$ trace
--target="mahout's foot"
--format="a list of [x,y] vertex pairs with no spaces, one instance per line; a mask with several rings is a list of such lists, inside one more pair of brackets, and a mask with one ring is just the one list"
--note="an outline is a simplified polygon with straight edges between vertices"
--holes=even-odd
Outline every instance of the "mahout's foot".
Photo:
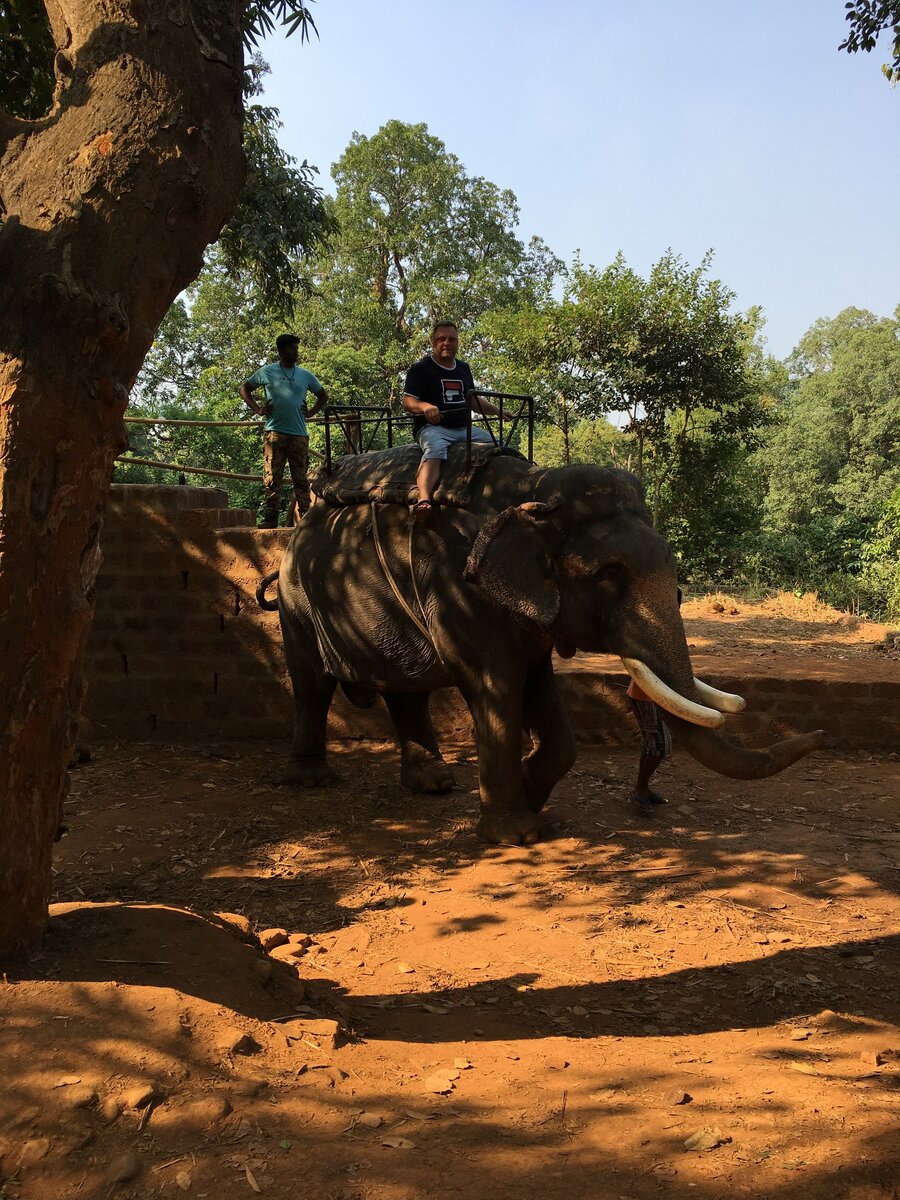
[[500,812],[483,810],[475,828],[476,834],[482,840],[493,844],[514,845],[523,845],[534,844],[549,832],[552,823],[540,819],[537,814],[530,811]]
[[299,763],[289,761],[279,781],[283,785],[308,787],[325,786],[335,782],[339,776],[325,762],[313,763]]
[[436,506],[432,500],[428,499],[421,499],[410,506],[410,512],[413,518],[418,522],[428,520]]
[[644,792],[636,791],[632,794],[632,798],[640,812],[647,814],[652,814],[656,806],[668,804],[667,799],[660,794],[652,790],[648,789]]
[[422,760],[405,766],[401,770],[401,785],[414,792],[427,793],[446,793],[455,789],[456,781],[451,768],[443,760]]

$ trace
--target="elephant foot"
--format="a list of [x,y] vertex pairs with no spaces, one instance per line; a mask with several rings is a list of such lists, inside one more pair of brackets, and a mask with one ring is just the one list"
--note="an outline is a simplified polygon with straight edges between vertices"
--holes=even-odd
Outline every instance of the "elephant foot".
[[279,782],[284,785],[308,787],[326,786],[336,781],[339,776],[324,762],[310,764],[306,763],[289,762],[281,776]]
[[550,823],[539,819],[537,814],[530,811],[498,812],[483,810],[475,828],[476,834],[482,840],[491,844],[514,845],[531,845],[542,839],[550,827]]
[[452,791],[456,786],[456,780],[450,767],[441,760],[428,759],[406,764],[401,768],[401,785],[410,791],[422,793],[444,793]]

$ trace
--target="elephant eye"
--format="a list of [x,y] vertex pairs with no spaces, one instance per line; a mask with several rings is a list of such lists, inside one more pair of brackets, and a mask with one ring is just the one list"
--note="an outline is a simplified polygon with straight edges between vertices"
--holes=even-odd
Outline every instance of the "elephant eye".
[[602,582],[618,585],[625,582],[627,572],[623,564],[615,563],[607,563],[598,570],[597,575],[597,579]]

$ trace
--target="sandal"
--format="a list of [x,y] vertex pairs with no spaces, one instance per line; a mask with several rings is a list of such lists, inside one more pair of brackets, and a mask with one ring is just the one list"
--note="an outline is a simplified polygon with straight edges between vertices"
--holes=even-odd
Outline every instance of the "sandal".
[[436,507],[433,501],[425,499],[421,499],[410,506],[410,515],[417,521],[425,521]]

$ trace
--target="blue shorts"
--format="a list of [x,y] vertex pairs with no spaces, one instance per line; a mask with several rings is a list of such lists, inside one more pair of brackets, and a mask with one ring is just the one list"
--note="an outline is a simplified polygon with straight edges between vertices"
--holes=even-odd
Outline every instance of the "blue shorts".
[[[416,439],[423,451],[422,461],[447,459],[449,446],[457,442],[466,440],[466,428],[454,429],[438,425],[427,424],[418,434]],[[493,444],[494,440],[489,432],[483,428],[472,426],[472,442]]]

